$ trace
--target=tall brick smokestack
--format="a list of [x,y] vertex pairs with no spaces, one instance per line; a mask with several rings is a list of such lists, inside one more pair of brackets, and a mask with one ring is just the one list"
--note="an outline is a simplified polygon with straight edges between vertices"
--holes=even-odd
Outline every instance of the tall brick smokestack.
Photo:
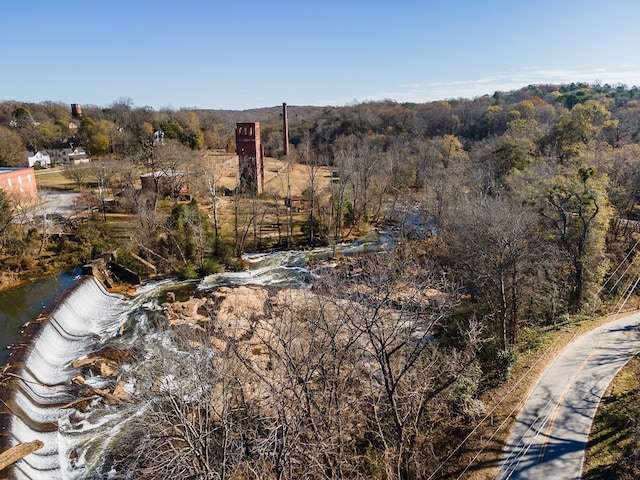
[[287,104],[283,102],[283,110],[282,114],[283,120],[283,151],[285,156],[287,156],[289,151],[289,142],[288,123],[287,108]]

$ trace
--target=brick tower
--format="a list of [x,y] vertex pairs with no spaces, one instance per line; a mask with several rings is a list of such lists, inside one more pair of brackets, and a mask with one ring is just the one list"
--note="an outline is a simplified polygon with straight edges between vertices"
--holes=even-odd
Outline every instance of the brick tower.
[[239,187],[242,192],[248,192],[258,195],[262,193],[264,184],[264,156],[263,147],[260,142],[260,122],[252,123],[237,123],[236,128],[236,149],[239,159]]

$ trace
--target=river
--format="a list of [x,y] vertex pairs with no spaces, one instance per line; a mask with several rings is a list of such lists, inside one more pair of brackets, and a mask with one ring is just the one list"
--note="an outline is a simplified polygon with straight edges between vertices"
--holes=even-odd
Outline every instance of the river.
[[46,307],[51,306],[55,300],[76,283],[78,277],[73,273],[65,272],[58,276],[34,282],[28,285],[0,292],[0,347],[0,364],[5,365],[9,352],[5,347],[16,343],[19,336],[20,327],[27,322],[36,318]]
[[[77,399],[77,389],[71,380],[79,371],[71,366],[72,361],[95,352],[112,343],[124,344],[163,333],[154,330],[154,316],[163,311],[160,305],[166,292],[184,289],[211,291],[221,286],[248,285],[268,285],[274,287],[310,288],[315,276],[322,274],[322,269],[314,271],[308,268],[309,261],[328,259],[335,255],[350,255],[389,249],[394,242],[386,233],[375,233],[355,243],[303,251],[290,251],[248,255],[243,257],[250,266],[246,271],[215,274],[195,282],[178,282],[173,280],[150,283],[139,288],[132,297],[107,292],[95,278],[87,277],[77,280],[71,275],[5,293],[1,306],[6,342],[16,341],[19,326],[37,317],[45,305],[55,304],[35,337],[29,354],[11,369],[14,373],[8,417],[8,445],[39,439],[46,445],[17,463],[12,469],[11,476],[17,479],[80,479],[101,462],[101,446],[95,446],[119,431],[128,416],[136,413],[133,406],[124,411],[114,407],[113,413],[96,419],[90,411],[82,411],[65,407]],[[105,380],[96,375],[85,380],[93,386],[100,387]],[[90,443],[94,450],[87,454]],[[67,289],[66,296],[59,297]],[[8,358],[5,350],[4,361]]]

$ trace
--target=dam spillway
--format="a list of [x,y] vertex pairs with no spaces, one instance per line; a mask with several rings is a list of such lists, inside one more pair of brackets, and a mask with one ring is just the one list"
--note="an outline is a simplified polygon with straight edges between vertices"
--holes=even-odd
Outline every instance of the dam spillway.
[[73,445],[59,429],[58,424],[74,412],[63,407],[76,399],[71,381],[77,370],[71,366],[71,362],[99,349],[106,340],[115,336],[126,318],[127,302],[124,297],[108,292],[94,277],[84,277],[82,281],[55,303],[49,314],[44,314],[26,326],[16,348],[12,350],[4,370],[3,387],[3,450],[20,443],[38,440],[44,442],[44,447],[29,455],[12,467],[12,479],[40,479],[77,478],[73,471],[80,461]]

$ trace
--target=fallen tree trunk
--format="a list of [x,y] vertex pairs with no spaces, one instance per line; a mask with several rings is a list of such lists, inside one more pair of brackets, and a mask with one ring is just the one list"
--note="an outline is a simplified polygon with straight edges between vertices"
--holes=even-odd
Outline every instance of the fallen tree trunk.
[[8,449],[0,454],[0,471],[1,471],[23,458],[27,455],[43,447],[44,443],[38,439],[33,441],[19,444]]

